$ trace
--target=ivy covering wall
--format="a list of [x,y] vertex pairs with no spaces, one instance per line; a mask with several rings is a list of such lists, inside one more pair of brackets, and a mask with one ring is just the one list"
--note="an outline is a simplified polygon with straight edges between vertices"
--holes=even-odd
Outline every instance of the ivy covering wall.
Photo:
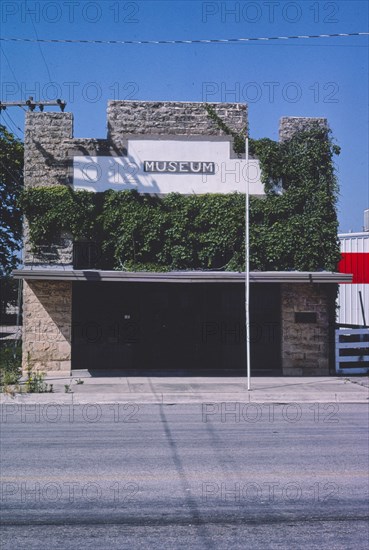
[[[245,196],[237,193],[225,195],[215,194],[185,196],[173,193],[163,197],[141,195],[134,191],[91,193],[87,191],[75,191],[65,186],[33,187],[25,190],[21,199],[23,210],[30,224],[30,238],[34,245],[54,241],[61,232],[69,232],[75,240],[85,239],[97,242],[102,249],[99,268],[156,271],[194,269],[239,271],[244,270]],[[328,130],[317,127],[305,132],[298,133],[290,141],[276,142],[268,139],[250,140],[250,153],[260,160],[266,198],[250,197],[250,262],[252,270],[335,270],[340,257],[337,230],[336,204],[338,191],[334,168],[333,158],[340,150],[333,143]],[[283,186],[283,194],[275,193],[276,185]],[[238,152],[242,152],[242,141],[237,139]]]

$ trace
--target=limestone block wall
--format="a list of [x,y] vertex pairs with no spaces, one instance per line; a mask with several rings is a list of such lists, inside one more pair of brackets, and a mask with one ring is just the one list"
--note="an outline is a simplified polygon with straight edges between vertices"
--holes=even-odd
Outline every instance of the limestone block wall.
[[22,366],[24,374],[29,365],[34,370],[45,372],[61,372],[69,374],[71,369],[71,354],[72,320],[71,316],[72,300],[72,283],[59,281],[24,281],[23,308],[23,345]]
[[296,132],[307,131],[313,127],[318,126],[322,128],[328,128],[328,123],[326,118],[312,117],[283,117],[280,119],[279,130],[279,141],[285,141],[291,139]]
[[[282,346],[282,360],[283,374],[293,376],[310,376],[329,375],[334,351],[334,322],[336,285],[324,284],[291,284],[283,283],[281,287]],[[316,314],[316,322],[300,322],[295,313]]]

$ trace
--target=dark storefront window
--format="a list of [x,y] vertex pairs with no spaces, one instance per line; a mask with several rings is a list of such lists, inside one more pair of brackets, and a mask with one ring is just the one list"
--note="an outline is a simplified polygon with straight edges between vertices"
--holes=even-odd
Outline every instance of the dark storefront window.
[[[72,356],[73,369],[87,368],[92,371],[104,373],[107,369],[118,370],[126,375],[216,376],[244,376],[246,372],[245,339],[244,284],[211,283],[207,284],[172,283],[74,282],[73,287],[73,333]],[[281,363],[280,285],[264,284],[252,286],[250,305],[251,310],[252,374],[268,375],[280,375]]]

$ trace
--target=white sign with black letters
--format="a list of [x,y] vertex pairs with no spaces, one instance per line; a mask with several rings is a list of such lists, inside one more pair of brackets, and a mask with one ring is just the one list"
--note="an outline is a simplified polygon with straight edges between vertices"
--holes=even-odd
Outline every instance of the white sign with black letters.
[[195,161],[144,161],[144,172],[159,173],[165,173],[196,174],[215,174],[215,162]]
[[185,139],[147,139],[135,138],[128,140],[127,156],[122,157],[112,156],[75,156],[73,162],[73,188],[95,192],[104,191],[108,189],[121,190],[135,189],[140,193],[163,194],[174,192],[182,194],[192,194],[245,192],[246,178],[248,177],[251,195],[264,195],[264,187],[260,179],[260,169],[258,159],[249,160],[248,167],[244,159],[234,158],[231,142],[220,138],[208,140]]

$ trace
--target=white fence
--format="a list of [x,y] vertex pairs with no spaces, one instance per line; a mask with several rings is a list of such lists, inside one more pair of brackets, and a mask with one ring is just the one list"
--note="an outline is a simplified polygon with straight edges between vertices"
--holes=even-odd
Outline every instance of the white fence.
[[340,374],[365,374],[369,373],[369,328],[346,328],[344,329],[336,329],[335,334],[336,364],[336,372]]
[[369,316],[367,312],[369,311],[369,284],[357,284],[348,283],[344,284],[339,284],[339,288],[338,303],[339,307],[337,311],[337,324],[355,324],[359,326],[364,324],[359,292],[361,292],[362,299],[365,315],[365,320],[367,324],[369,321]]
[[[368,323],[368,318],[364,322],[359,293],[361,293],[362,302],[365,312],[369,311],[369,283],[359,282],[360,278],[363,274],[361,270],[363,266],[359,267],[359,261],[354,259],[356,255],[367,255],[366,263],[369,263],[369,232],[363,232],[359,233],[339,234],[341,254],[342,253],[353,257],[351,265],[353,270],[353,283],[340,284],[339,289],[337,319],[338,324],[362,325]],[[365,317],[369,317],[366,313]]]

